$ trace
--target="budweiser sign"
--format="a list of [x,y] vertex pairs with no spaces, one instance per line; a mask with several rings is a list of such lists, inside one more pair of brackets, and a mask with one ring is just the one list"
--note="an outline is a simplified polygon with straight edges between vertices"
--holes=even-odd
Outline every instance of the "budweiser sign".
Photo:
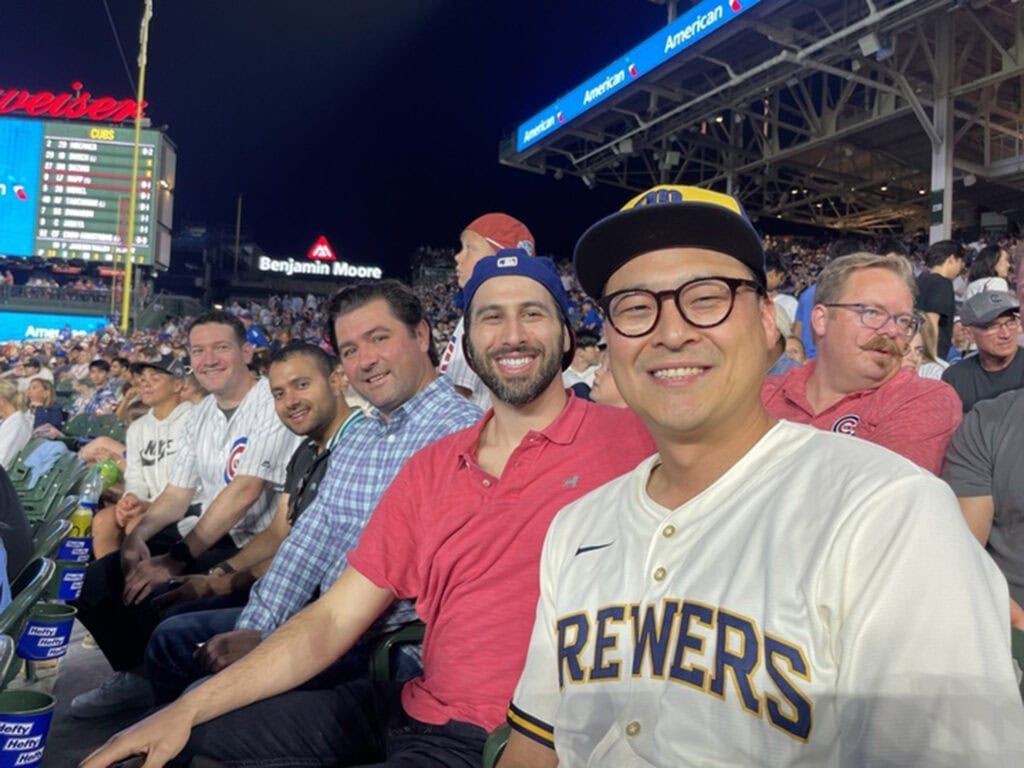
[[[94,97],[90,92],[83,90],[83,85],[79,82],[73,82],[72,87],[73,92],[55,93],[46,91],[32,92],[16,89],[0,89],[0,114],[22,112],[30,116],[75,119],[83,119],[106,122],[121,122],[135,117],[137,106],[136,101],[131,99],[120,100],[106,96]],[[143,102],[143,115],[148,102]]]

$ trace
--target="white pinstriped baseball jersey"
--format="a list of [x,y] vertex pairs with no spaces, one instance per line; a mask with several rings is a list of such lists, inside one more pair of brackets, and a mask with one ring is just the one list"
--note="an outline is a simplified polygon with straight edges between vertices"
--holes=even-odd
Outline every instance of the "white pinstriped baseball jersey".
[[491,392],[469,365],[464,353],[462,338],[465,332],[464,327],[464,320],[460,318],[443,355],[438,369],[441,374],[446,375],[453,385],[464,388],[471,391],[470,400],[485,412],[491,407]]
[[878,446],[782,421],[711,487],[674,511],[657,505],[645,489],[657,456],[562,510],[549,531],[541,564],[541,596],[527,663],[508,715],[513,728],[540,742],[555,746],[561,766],[889,765],[1024,765],[1024,715],[1011,664],[1006,583],[966,528],[951,490],[935,477]]
[[231,538],[239,548],[270,523],[278,494],[283,487],[287,463],[301,439],[285,427],[277,416],[267,379],[260,379],[243,398],[229,421],[219,407],[213,395],[208,396],[188,414],[178,445],[178,453],[168,483],[181,487],[196,489],[195,501],[201,504],[203,512],[236,475],[248,475],[264,479],[267,483],[263,492],[230,531]]

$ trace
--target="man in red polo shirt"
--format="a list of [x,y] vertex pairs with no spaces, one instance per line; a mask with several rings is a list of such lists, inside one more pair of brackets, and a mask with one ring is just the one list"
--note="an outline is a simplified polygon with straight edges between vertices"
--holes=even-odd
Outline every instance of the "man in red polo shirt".
[[[386,491],[338,581],[322,597],[283,625],[248,655],[143,722],[117,736],[83,762],[83,768],[99,768],[133,754],[148,754],[147,767],[158,768],[184,748],[176,766],[199,754],[229,764],[375,765],[478,766],[487,733],[504,722],[506,710],[524,663],[539,592],[539,556],[549,523],[562,507],[629,470],[654,453],[654,442],[634,413],[571,397],[559,375],[573,357],[574,340],[568,321],[568,299],[553,264],[521,250],[504,250],[479,262],[465,287],[465,356],[492,393],[493,407],[476,426],[437,441],[410,458]],[[404,684],[364,680],[315,691],[292,690],[340,657],[394,599],[414,596],[418,613],[426,624],[422,676]],[[339,355],[368,353],[341,347]]]
[[811,320],[818,351],[817,359],[780,377],[768,378],[762,391],[763,402],[772,416],[858,437],[888,448],[938,475],[945,452],[963,416],[956,392],[945,383],[918,377],[917,372],[900,368],[904,351],[919,327],[919,318],[913,314],[915,285],[911,265],[902,257],[861,253],[842,257],[831,262],[820,275]]

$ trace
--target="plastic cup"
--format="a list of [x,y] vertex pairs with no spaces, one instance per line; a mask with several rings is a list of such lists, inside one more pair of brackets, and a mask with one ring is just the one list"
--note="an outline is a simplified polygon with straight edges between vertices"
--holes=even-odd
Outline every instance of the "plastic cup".
[[33,607],[30,613],[28,622],[20,637],[17,647],[17,656],[30,661],[41,661],[59,658],[67,653],[75,616],[77,611],[74,607],[56,603],[40,603]]
[[71,561],[81,563],[88,563],[91,558],[92,546],[92,537],[72,537],[68,536],[61,544],[57,554],[57,561]]
[[80,596],[85,577],[87,566],[87,562],[57,560],[56,564],[57,568],[55,576],[48,585],[46,594],[47,598],[52,600],[69,601],[77,600]]
[[46,740],[52,718],[55,701],[53,697],[41,692],[28,690],[0,691],[0,768],[30,768],[41,764]]

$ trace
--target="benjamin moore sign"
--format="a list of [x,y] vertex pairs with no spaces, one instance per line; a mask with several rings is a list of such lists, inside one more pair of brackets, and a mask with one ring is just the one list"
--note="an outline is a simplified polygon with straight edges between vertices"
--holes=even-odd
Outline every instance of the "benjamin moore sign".
[[321,261],[303,261],[290,258],[286,259],[276,259],[266,256],[259,256],[257,264],[259,272],[280,273],[290,277],[295,275],[304,276],[329,277],[372,279],[383,279],[383,271],[380,267],[373,265],[354,265],[344,261],[325,262]]

